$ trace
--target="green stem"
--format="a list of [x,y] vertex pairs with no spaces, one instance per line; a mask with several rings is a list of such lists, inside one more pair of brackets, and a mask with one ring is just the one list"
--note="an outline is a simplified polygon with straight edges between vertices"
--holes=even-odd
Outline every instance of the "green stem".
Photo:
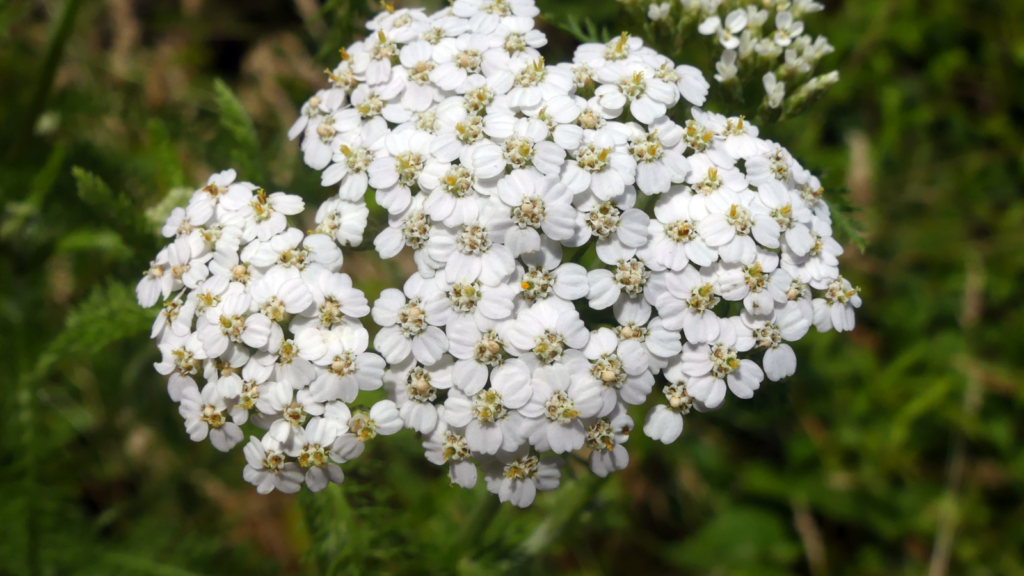
[[[17,400],[21,417],[22,445],[22,454],[24,470],[24,484],[25,510],[24,525],[26,541],[26,563],[29,575],[34,576],[41,574],[37,497],[38,468],[36,440],[36,401],[34,386],[36,382],[35,373],[30,370],[26,362],[19,362]],[[17,338],[15,348],[19,351],[18,358],[25,358],[23,341]]]
[[595,243],[591,242],[587,242],[587,243],[580,247],[576,249],[576,251],[571,258],[570,262],[579,264],[583,257],[590,251],[590,247]]
[[12,162],[22,150],[46,104],[52,88],[55,75],[81,5],[83,0],[67,0],[53,33],[49,41],[42,65],[22,124],[16,132],[6,156],[7,163]]
[[474,554],[478,551],[485,532],[499,512],[501,504],[496,494],[484,491],[477,503],[462,535],[456,542],[469,543],[470,554]]

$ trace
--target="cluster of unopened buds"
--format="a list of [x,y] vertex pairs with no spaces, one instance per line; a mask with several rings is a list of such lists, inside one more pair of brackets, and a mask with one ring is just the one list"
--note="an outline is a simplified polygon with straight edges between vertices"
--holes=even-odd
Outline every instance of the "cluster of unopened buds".
[[[697,33],[712,39],[720,52],[714,79],[725,86],[733,86],[755,73],[765,89],[764,105],[770,109],[780,109],[785,102],[788,109],[798,109],[819,96],[839,80],[838,71],[813,76],[814,70],[821,59],[835,50],[823,35],[814,37],[806,33],[802,16],[822,11],[825,6],[816,0],[680,0],[672,2],[655,0],[647,5],[646,15],[657,27],[664,26],[675,29],[695,28]],[[787,101],[786,85],[796,86]],[[638,0],[619,0],[632,5]]]
[[[628,409],[654,400],[642,427],[646,435],[668,444],[678,437],[690,408],[715,409],[728,394],[750,399],[766,376],[772,382],[794,374],[797,361],[790,344],[809,330],[851,330],[859,292],[839,275],[837,257],[843,250],[833,238],[821,184],[778,144],[758,138],[758,129],[740,117],[729,118],[700,109],[709,86],[697,69],[672,62],[630,35],[578,47],[572,63],[547,65],[537,50],[547,42],[532,20],[539,13],[531,0],[459,0],[433,16],[418,10],[385,11],[369,23],[369,37],[343,51],[341,63],[327,74],[331,85],[308,100],[290,135],[300,139],[305,162],[339,193],[320,205],[308,234],[288,223],[305,208],[299,197],[238,181],[233,170],[214,174],[184,208],[174,209],[162,232],[174,241],[159,253],[137,287],[142,306],[164,303],[152,333],[163,356],[157,365],[193,439],[226,451],[244,441],[242,425],[264,430],[245,444],[245,478],[262,492],[322,489],[344,479],[340,465],[359,457],[368,441],[408,429],[421,435],[428,461],[448,467],[451,483],[470,488],[482,469],[487,489],[517,506],[529,506],[538,491],[558,487],[563,455],[579,450],[599,477],[627,467],[626,442],[635,426]],[[343,271],[343,249],[361,244],[369,213],[364,197],[369,190],[389,215],[387,226],[372,242],[382,259],[410,250],[418,270],[400,288],[386,288],[372,305]],[[695,108],[682,126],[666,114],[684,100]]]

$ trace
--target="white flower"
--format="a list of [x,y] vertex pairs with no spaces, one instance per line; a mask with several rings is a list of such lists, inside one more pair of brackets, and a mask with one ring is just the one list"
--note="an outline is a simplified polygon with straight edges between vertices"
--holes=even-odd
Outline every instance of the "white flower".
[[386,10],[379,13],[366,25],[369,30],[381,30],[388,33],[388,36],[398,43],[407,43],[418,37],[429,25],[430,18],[421,8],[410,9]]
[[683,64],[676,67],[675,71],[678,76],[676,86],[681,96],[687,101],[696,106],[703,106],[710,87],[710,85],[698,68],[688,65]]
[[202,367],[202,360],[206,357],[201,343],[193,333],[183,337],[176,337],[166,340],[158,346],[161,353],[161,361],[154,364],[154,368],[159,374],[169,376],[168,391],[171,401],[180,402],[182,391],[187,387],[197,386],[193,377],[198,375]]
[[471,157],[473,148],[467,148],[462,155],[463,162],[459,164],[452,164],[445,162],[429,161],[420,180],[429,192],[423,204],[423,209],[432,220],[440,222],[449,227],[457,227],[477,219],[484,198],[476,193],[476,181]]
[[157,254],[157,258],[150,262],[149,268],[145,271],[142,278],[136,286],[136,294],[139,305],[145,308],[151,307],[162,297],[166,299],[171,293],[175,282],[173,276],[169,273],[167,265],[167,247]]
[[642,404],[653,387],[654,377],[648,369],[648,356],[639,340],[635,338],[621,339],[611,328],[601,328],[591,333],[591,337],[583,352],[588,363],[577,357],[571,358],[568,363],[571,371],[589,374],[594,382],[600,383],[602,406],[597,416],[605,416],[611,412],[620,400],[632,405]]
[[345,201],[337,197],[333,197],[326,200],[318,209],[315,218],[317,225],[315,231],[333,238],[341,246],[359,246],[362,242],[364,232],[368,223],[369,211],[364,201],[357,203]]
[[590,335],[575,308],[569,303],[563,300],[550,298],[536,303],[530,308],[520,313],[508,333],[509,343],[533,363],[550,364],[560,361],[568,349],[582,349],[588,342]]
[[376,195],[377,202],[391,214],[398,214],[407,208],[411,200],[410,188],[416,185],[430,154],[430,145],[434,137],[428,133],[416,130],[410,134],[393,133],[387,136],[386,143],[389,155],[375,159],[368,168],[370,186],[377,190]]
[[297,269],[280,266],[274,266],[265,275],[250,286],[249,291],[253,307],[273,321],[279,323],[283,322],[288,316],[304,311],[313,304],[313,296]]
[[235,423],[241,425],[248,421],[250,411],[254,408],[259,397],[261,387],[266,383],[272,374],[274,367],[261,364],[251,357],[245,364],[240,374],[234,369],[219,372],[219,377],[208,378],[208,384],[216,386],[218,393],[231,403],[231,417]]
[[524,362],[517,360],[510,360],[492,370],[489,388],[469,396],[454,388],[450,389],[445,404],[444,418],[451,427],[464,427],[468,447],[475,453],[494,454],[500,450],[513,451],[523,443],[526,424],[523,416],[517,411],[530,401],[532,394],[530,370]]
[[775,19],[776,30],[772,36],[775,43],[780,46],[785,47],[790,45],[794,39],[803,34],[804,29],[804,25],[802,21],[796,20],[791,12],[786,9],[777,13]]
[[[351,97],[352,109],[344,112],[346,121],[352,115],[362,121],[369,120],[380,116],[390,123],[399,124],[409,121],[412,117],[412,113],[404,107],[397,99],[406,87],[407,74],[404,69],[395,67],[387,83],[371,86],[367,84],[360,84],[353,91]],[[348,130],[337,130],[341,133]],[[355,126],[349,129],[354,130]]]
[[331,164],[324,171],[321,176],[321,183],[324,187],[340,183],[338,195],[340,199],[352,202],[361,200],[366,192],[369,180],[368,169],[375,159],[386,155],[385,141],[388,131],[387,122],[382,118],[374,118],[362,124],[359,130],[339,134],[332,143],[334,150]]
[[527,446],[514,452],[502,452],[497,455],[497,459],[486,468],[487,490],[498,495],[501,502],[509,502],[520,508],[526,508],[532,504],[538,491],[553,490],[558,487],[561,475],[560,467],[565,464],[562,459],[554,456],[540,458],[532,453]]
[[524,111],[539,111],[544,104],[555,98],[569,94],[573,86],[573,79],[571,74],[563,69],[545,66],[543,57],[529,57],[524,55],[513,57],[509,63],[508,73],[512,75],[512,85],[508,93],[508,101],[511,108],[518,108]]
[[311,266],[300,273],[313,298],[313,305],[300,313],[309,320],[297,318],[293,321],[292,331],[297,334],[304,327],[318,327],[328,329],[337,324],[343,322],[345,318],[362,318],[370,312],[368,302],[362,291],[353,287],[351,278],[347,274],[333,272],[321,266]]
[[720,324],[714,310],[720,299],[718,295],[717,279],[711,267],[705,267],[698,270],[689,265],[682,272],[669,274],[666,279],[666,292],[660,295],[655,303],[666,329],[673,330],[683,329],[687,341],[693,343],[713,341],[717,337]]
[[281,382],[272,382],[261,386],[259,399],[255,402],[260,414],[254,417],[254,423],[268,430],[270,437],[284,444],[289,444],[301,430],[308,416],[321,416],[324,412],[324,405],[316,401],[308,390],[294,391],[291,385]]
[[648,6],[647,16],[651,21],[655,22],[663,20],[667,18],[671,8],[671,3],[667,1],[659,4],[658,3],[654,3]]
[[635,130],[631,136],[628,149],[637,164],[636,185],[645,194],[660,194],[668,191],[672,184],[682,183],[690,170],[690,163],[675,149],[682,139],[683,129],[665,117],[651,124],[650,131]]
[[801,312],[800,307],[796,302],[787,302],[778,306],[766,316],[754,316],[747,313],[741,314],[742,323],[737,325],[738,339],[752,338],[755,348],[765,348],[765,353],[762,362],[765,373],[770,380],[775,381],[791,376],[795,373],[797,361],[795,353],[786,341],[797,341],[806,334],[811,324],[810,320]]
[[534,19],[526,17],[517,16],[502,18],[501,22],[492,35],[500,39],[496,48],[490,50],[500,50],[510,57],[514,57],[518,55],[531,59],[536,59],[539,55],[537,49],[547,45],[547,38],[544,33],[536,29]]
[[253,185],[249,183],[234,183],[237,175],[235,170],[230,169],[212,174],[208,178],[206,186],[196,191],[189,202],[188,210],[197,213],[212,212],[220,218],[222,210],[218,210],[220,201],[227,192],[233,187],[237,187],[253,189]]
[[247,294],[236,294],[226,298],[219,304],[209,309],[205,317],[207,323],[197,334],[207,355],[211,358],[220,357],[227,357],[236,352],[242,344],[254,348],[260,348],[266,345],[272,332],[271,320],[261,313],[249,315],[251,299]]
[[784,270],[777,269],[779,259],[777,254],[758,248],[756,259],[753,263],[745,265],[741,264],[716,264],[716,277],[715,284],[720,295],[727,300],[733,301],[742,300],[746,311],[751,314],[769,314],[777,304],[788,300],[787,294],[793,278]]
[[444,318],[431,312],[438,307],[443,307],[443,303],[439,297],[433,300],[423,301],[417,295],[408,300],[400,290],[388,288],[384,290],[373,306],[372,315],[374,322],[381,327],[374,340],[374,348],[381,353],[388,363],[397,364],[408,358],[411,353],[420,364],[431,365],[439,360],[448,347],[448,340],[443,331],[436,326],[443,322]]
[[166,257],[167,261],[167,272],[171,279],[171,285],[170,292],[176,290],[182,286],[193,289],[210,274],[206,264],[211,258],[210,254],[203,255],[203,245],[196,241],[194,236],[177,239],[167,247]]
[[472,326],[480,330],[488,330],[494,328],[497,323],[507,318],[512,314],[515,291],[508,285],[487,286],[479,282],[450,284],[440,277],[425,279],[418,274],[413,274],[406,283],[406,292],[417,295],[429,302],[441,302],[440,306],[430,308],[430,313],[437,316],[439,324],[447,327],[446,331],[449,335]]
[[648,437],[666,444],[674,442],[682,432],[684,425],[684,416],[688,414],[694,405],[694,401],[687,392],[687,380],[681,371],[679,362],[675,362],[670,369],[665,371],[670,383],[662,389],[669,404],[658,404],[649,411],[646,416],[643,431]]
[[650,221],[648,232],[651,238],[647,245],[639,250],[639,254],[653,270],[666,269],[676,272],[682,271],[689,263],[701,266],[708,266],[718,259],[717,251],[707,245],[697,232],[695,218],[690,214],[689,206],[692,194],[682,187],[675,187],[658,199],[654,209],[656,219]]
[[323,234],[312,233],[305,237],[298,228],[292,228],[276,235],[266,242],[255,240],[251,242],[242,249],[241,261],[263,268],[273,266],[293,269],[300,271],[313,264],[318,264],[332,272],[340,268],[343,262],[343,255],[333,239]]
[[298,463],[288,461],[282,449],[281,443],[272,439],[268,433],[262,440],[251,435],[249,443],[245,446],[244,451],[247,464],[243,471],[243,478],[256,487],[259,494],[267,494],[276,489],[284,493],[294,493],[299,491],[304,477]]
[[587,274],[590,287],[588,294],[588,302],[591,308],[597,310],[605,309],[624,300],[640,300],[645,294],[644,289],[650,279],[651,273],[642,261],[635,258],[631,258],[627,260],[621,260],[614,265],[614,271],[603,268],[592,270]]
[[184,387],[181,391],[179,412],[185,420],[185,428],[192,441],[199,442],[209,436],[212,445],[221,452],[227,452],[243,439],[243,433],[237,423],[229,419],[229,409],[225,398],[220,395],[215,384],[210,383],[204,386],[202,392],[194,385]]
[[399,48],[394,38],[388,37],[384,30],[378,29],[376,34],[370,35],[363,44],[363,49],[354,54],[352,60],[352,70],[358,75],[365,75],[366,81],[370,85],[386,82],[392,72],[392,61],[398,54]]
[[482,34],[466,34],[453,38],[445,38],[433,47],[432,58],[437,65],[429,72],[429,80],[442,90],[464,93],[474,86],[474,77],[482,78],[482,65],[484,61],[484,55],[491,46],[489,38]]
[[565,156],[565,150],[553,142],[547,140],[550,131],[544,121],[528,118],[519,118],[512,126],[511,133],[498,144],[486,139],[474,150],[472,158],[477,176],[481,178],[500,178],[508,166],[516,170],[532,166],[545,175],[558,174]]
[[[326,352],[313,362],[323,368],[308,389],[317,401],[325,402],[339,399],[347,403],[355,400],[359,391],[379,389],[382,385],[386,362],[378,354],[367,352],[369,341],[369,334],[357,321],[339,323],[322,336],[326,346]],[[311,329],[298,334],[296,339],[304,344],[308,338],[314,337]]]
[[319,358],[326,353],[326,346],[321,338],[317,338],[312,345],[313,350],[308,350],[299,347],[295,340],[285,338],[276,347],[276,353],[259,352],[252,358],[257,362],[272,369],[271,377],[278,382],[285,382],[291,385],[294,389],[299,390],[310,384],[318,376],[313,364],[305,357]]
[[741,9],[736,9],[728,14],[725,19],[724,24],[720,17],[716,15],[710,16],[701,23],[698,28],[699,33],[703,35],[710,35],[717,34],[718,39],[722,46],[728,50],[736,49],[740,43],[738,35],[742,32],[747,25],[748,20],[746,11]]
[[500,324],[496,328],[484,331],[472,326],[463,326],[449,334],[450,344],[449,352],[458,359],[454,364],[452,378],[454,386],[466,395],[473,396],[483,389],[488,380],[489,370],[503,364],[507,357],[503,333],[512,321],[508,320]]
[[766,94],[766,100],[769,108],[780,108],[785,97],[785,82],[778,80],[773,72],[767,72],[763,77],[763,84]]
[[[557,488],[562,460],[539,454],[587,449],[591,471],[602,477],[629,465],[625,444],[634,424],[626,408],[646,403],[659,373],[667,380],[663,402],[648,412],[643,431],[665,444],[680,437],[685,413],[718,408],[727,392],[749,399],[765,377],[775,381],[794,374],[797,360],[791,345],[809,330],[853,330],[860,292],[841,276],[831,217],[820,181],[745,119],[694,109],[683,127],[667,115],[682,100],[702,106],[711,87],[698,68],[676,63],[629,35],[578,47],[571,63],[548,65],[538,51],[548,40],[536,27],[536,0],[456,0],[439,12],[388,8],[368,21],[371,36],[341,51],[341,62],[326,73],[330,86],[307,100],[288,137],[301,139],[302,160],[339,192],[319,205],[314,225],[288,221],[304,209],[302,198],[237,181],[233,169],[212,175],[184,207],[171,210],[160,232],[170,243],[155,256],[135,289],[140,305],[164,303],[150,331],[162,357],[153,367],[165,376],[190,436],[226,451],[243,439],[239,426],[249,421],[270,431],[246,445],[244,478],[261,492],[297,492],[304,481],[313,493],[344,480],[340,465],[361,455],[368,440],[409,428],[422,435],[426,458],[446,468],[452,485],[474,487],[482,466],[488,490],[516,506],[529,507],[538,491]],[[722,0],[681,0],[680,19],[724,46],[715,79],[735,84],[740,62],[763,64],[764,107],[779,108],[786,102],[784,79],[811,74],[819,59],[834,50],[824,37],[805,36],[798,16],[821,9],[815,0],[750,4],[719,18]],[[342,269],[343,247],[361,244],[373,205],[388,211],[387,227],[373,239],[380,258],[394,258],[408,245],[417,269],[399,290],[386,288],[372,307]],[[645,2],[650,23],[667,22],[675,9],[670,2]],[[805,96],[837,81],[835,72],[806,81],[799,91]],[[348,405],[383,386],[388,399],[364,409]],[[726,308],[721,299],[744,303],[739,316],[718,318]],[[359,319],[369,314],[378,327],[370,353],[369,333]],[[759,362],[739,358],[756,349],[765,351]],[[658,202],[637,204],[637,189]],[[775,30],[762,29],[774,9]]]
[[424,211],[425,196],[418,194],[412,200],[409,207],[401,214],[389,215],[388,226],[374,240],[374,247],[382,259],[394,258],[407,246],[413,249],[413,257],[420,274],[431,278],[436,270],[444,267],[444,263],[435,261],[430,255],[432,245],[440,239],[444,241],[448,235],[443,231],[437,230],[429,217]]
[[462,96],[448,98],[441,102],[435,110],[436,120],[435,138],[431,144],[431,153],[436,160],[443,163],[453,162],[457,159],[468,159],[464,152],[485,137],[483,116],[470,112],[467,108],[467,99]]
[[498,196],[510,209],[512,225],[505,234],[504,242],[514,257],[540,250],[541,242],[540,230],[550,239],[558,241],[569,239],[574,234],[577,217],[576,209],[571,205],[572,193],[554,177],[545,177],[533,169],[515,171],[500,181],[498,185]]
[[581,265],[569,262],[565,263],[553,259],[544,264],[557,264],[551,269],[530,264],[523,268],[519,269],[513,282],[517,289],[519,294],[527,303],[531,304],[554,296],[566,301],[576,300],[587,296],[589,289],[589,282],[586,269]]
[[263,189],[257,189],[255,193],[244,188],[231,187],[220,203],[224,208],[238,211],[245,224],[242,241],[248,242],[256,238],[265,242],[288,228],[286,216],[299,214],[304,208],[304,203],[299,196],[276,192],[268,195]]
[[317,492],[324,489],[331,482],[339,484],[344,481],[344,473],[338,465],[329,461],[331,455],[330,449],[339,434],[339,425],[334,421],[315,416],[307,424],[301,436],[302,440],[302,447],[296,458],[299,465],[307,470],[305,474],[305,483],[312,492]]
[[629,456],[623,444],[627,441],[635,423],[627,413],[624,404],[617,404],[613,410],[606,416],[593,420],[587,424],[585,446],[591,450],[589,458],[589,466],[592,472],[601,478],[605,478],[612,472],[625,469],[629,462]]
[[614,38],[603,44],[599,43],[588,43],[578,46],[573,57],[573,64],[585,64],[591,69],[596,71],[612,62],[625,61],[638,58],[646,53],[653,53],[651,49],[644,47],[642,39],[623,32],[620,37]]
[[687,390],[690,395],[710,408],[717,408],[724,399],[727,386],[738,398],[749,399],[759,387],[764,375],[760,367],[751,360],[738,358],[738,353],[744,351],[742,344],[753,344],[749,342],[738,343],[737,338],[736,325],[732,319],[718,319],[719,329],[718,336],[709,344],[686,344],[683,351],[681,371],[688,376]]
[[821,11],[825,8],[823,4],[814,0],[794,0],[791,5],[789,10],[795,15],[801,15],[813,13]]
[[432,432],[426,436],[422,444],[427,460],[437,465],[449,464],[449,478],[452,484],[469,489],[474,487],[477,481],[478,474],[476,466],[471,459],[471,453],[464,435],[464,430],[448,426],[447,422],[443,419],[444,407],[440,406],[437,410],[441,416]]
[[767,22],[769,15],[768,9],[759,9],[757,5],[751,4],[746,6],[747,18],[747,30],[755,30],[760,31],[760,28]]
[[456,16],[469,19],[473,28],[485,33],[494,30],[502,19],[511,16],[533,19],[539,15],[539,10],[536,6],[534,0],[456,0],[452,5],[452,13]]
[[478,280],[485,285],[493,286],[505,280],[514,270],[514,259],[510,251],[500,242],[511,225],[508,209],[496,200],[481,200],[480,215],[474,221],[466,223],[453,233],[447,232],[440,233],[429,246],[429,257],[435,261],[444,262],[445,280],[451,283],[468,284]]
[[641,344],[640,353],[644,354],[645,358],[638,361],[646,362],[652,374],[656,374],[666,366],[669,359],[678,356],[682,349],[681,339],[683,335],[677,330],[669,330],[665,328],[663,320],[659,317],[650,320],[651,308],[638,306],[625,306],[615,310],[616,319],[620,324],[614,328],[615,335],[622,341],[633,339]]
[[714,76],[715,80],[720,83],[725,83],[736,78],[738,68],[736,64],[737,58],[737,54],[735,50],[725,50],[722,54],[718,62],[716,62],[715,67],[717,72]]
[[717,194],[707,197],[706,204],[709,214],[698,223],[697,228],[699,233],[708,246],[717,248],[722,262],[750,264],[755,260],[757,253],[755,241],[760,245],[770,248],[779,248],[780,225],[767,214],[755,212],[749,208],[754,194],[747,192],[739,195],[727,190],[720,190]]
[[598,382],[587,373],[571,372],[566,364],[556,363],[551,365],[536,367],[533,372],[531,386],[533,391],[530,401],[519,410],[525,416],[535,420],[529,436],[529,443],[541,452],[551,450],[559,454],[582,448],[586,436],[583,419],[595,416],[602,407],[602,391]]
[[[306,165],[315,170],[322,170],[329,165],[337,149],[335,142],[338,136],[354,132],[359,128],[362,119],[359,110],[354,108],[340,109],[340,101],[335,101],[336,108],[325,110],[323,114],[311,119],[307,125],[301,146],[303,153],[303,160]],[[328,101],[321,104],[322,108]]]
[[430,108],[440,96],[439,89],[430,82],[429,75],[437,65],[432,59],[432,45],[425,41],[417,41],[401,47],[400,60],[402,64],[408,71],[408,80],[401,101],[402,105],[409,110],[417,112],[423,112]]
[[206,223],[213,215],[213,208],[208,204],[190,204],[187,208],[175,207],[171,212],[161,230],[161,234],[167,238],[187,236],[195,229]]
[[850,331],[855,327],[855,309],[861,306],[862,300],[859,295],[860,287],[853,287],[851,283],[840,275],[837,279],[828,284],[823,298],[817,298],[813,300],[814,325],[820,333],[834,328],[837,332]]
[[808,284],[817,289],[826,289],[831,282],[839,276],[838,258],[844,251],[841,245],[833,238],[829,236],[821,236],[811,231],[810,235],[811,241],[810,246],[805,256],[798,256],[788,243],[783,248],[780,266],[794,277],[801,277],[807,280]]
[[368,412],[363,410],[351,411],[344,403],[338,402],[329,403],[323,417],[339,423],[341,432],[331,447],[331,458],[337,462],[343,463],[357,458],[365,449],[365,443],[380,435],[391,435],[402,429],[403,424],[395,403],[390,400],[383,400],[374,404]]
[[[300,111],[299,116],[292,125],[287,133],[289,140],[294,140],[304,133],[307,127],[311,121],[315,121],[325,113],[322,107],[327,99],[332,100],[340,99],[343,103],[345,96],[345,92],[337,90],[319,90],[302,105]],[[333,102],[326,107],[331,109],[335,109],[342,104],[340,103],[336,105]],[[231,169],[232,176],[231,180],[234,179],[234,171]]]
[[452,387],[452,371],[454,362],[451,356],[446,355],[432,366],[423,366],[409,360],[389,370],[385,377],[385,389],[398,408],[400,416],[406,427],[428,435],[438,423],[438,406],[434,404],[438,390],[446,390]]
[[644,63],[627,61],[608,64],[597,71],[598,80],[602,83],[595,92],[602,106],[611,110],[622,110],[628,102],[630,112],[635,119],[647,125],[665,115],[668,106],[673,105],[678,98],[676,86],[658,78],[654,69]]
[[563,165],[561,175],[561,182],[576,195],[590,190],[594,196],[602,201],[607,201],[626,193],[627,186],[635,182],[636,162],[625,145],[625,139],[617,136],[610,128],[585,133],[582,146],[572,153],[572,158]]
[[635,190],[630,187],[623,194],[608,201],[601,201],[594,196],[577,198],[579,211],[578,222],[575,235],[567,244],[573,246],[585,245],[592,237],[597,236],[596,251],[601,261],[607,264],[615,264],[620,260],[624,260],[634,257],[638,248],[648,243],[647,230],[651,222],[649,216],[640,210],[632,208],[636,197]]

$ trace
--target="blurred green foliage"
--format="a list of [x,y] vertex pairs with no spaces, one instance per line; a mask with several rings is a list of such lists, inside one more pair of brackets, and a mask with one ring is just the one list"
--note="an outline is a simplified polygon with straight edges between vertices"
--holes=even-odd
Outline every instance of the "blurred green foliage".
[[[373,445],[368,455],[346,468],[347,481],[318,495],[258,497],[241,479],[241,451],[225,457],[206,444],[191,444],[152,364],[158,356],[147,337],[154,313],[133,306],[133,286],[159,243],[154,226],[187,188],[224,166],[317,203],[327,193],[283,135],[304,98],[322,83],[321,71],[377,7],[353,0],[151,0],[17,0],[0,4],[0,201],[0,359],[0,574],[466,574],[963,575],[1024,575],[1024,448],[1021,444],[1024,367],[1024,84],[1024,3],[1006,1],[904,0],[826,1],[827,11],[807,18],[809,30],[826,34],[838,50],[825,63],[840,70],[843,80],[804,116],[764,129],[859,209],[868,248],[844,256],[844,273],[863,288],[865,301],[853,334],[812,335],[799,344],[800,370],[789,382],[767,385],[750,402],[733,399],[718,413],[690,415],[682,439],[667,448],[634,434],[630,469],[602,482],[571,461],[563,487],[524,512],[500,505],[479,486],[473,491],[450,489],[442,471],[425,462],[412,433]],[[552,61],[572,52],[574,33],[599,37],[627,24],[613,0],[543,0]],[[406,263],[381,263],[365,251],[345,259],[372,299]]]

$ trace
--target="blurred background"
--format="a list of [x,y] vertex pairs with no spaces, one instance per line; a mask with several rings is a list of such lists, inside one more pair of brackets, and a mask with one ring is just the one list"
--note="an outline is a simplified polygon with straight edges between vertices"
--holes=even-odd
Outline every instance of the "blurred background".
[[[243,178],[302,195],[314,205],[329,194],[284,135],[304,99],[324,83],[323,71],[380,6],[356,0],[0,0],[0,495],[0,575],[428,574],[961,575],[1024,575],[1024,304],[1024,4],[1005,0],[825,0],[826,11],[806,18],[809,32],[826,34],[837,50],[825,63],[841,72],[841,82],[805,115],[761,131],[784,144],[832,190],[846,189],[863,232],[864,252],[848,241],[843,274],[862,287],[865,303],[852,334],[812,334],[797,345],[801,368],[790,381],[767,385],[750,401],[729,400],[718,413],[689,415],[682,438],[667,448],[634,433],[629,468],[605,481],[570,466],[561,487],[524,512],[500,505],[489,493],[451,489],[443,471],[424,461],[418,440],[408,431],[379,443],[346,470],[347,482],[319,494],[259,496],[241,479],[242,451],[223,456],[207,443],[191,443],[152,363],[159,356],[147,336],[155,311],[136,307],[133,287],[160,243],[153,222],[216,170],[235,166]],[[622,26],[614,0],[541,0],[551,62],[570,54],[577,41],[562,29],[583,14],[614,34]],[[345,266],[372,298],[410,263],[380,261],[365,251],[347,256]]]

